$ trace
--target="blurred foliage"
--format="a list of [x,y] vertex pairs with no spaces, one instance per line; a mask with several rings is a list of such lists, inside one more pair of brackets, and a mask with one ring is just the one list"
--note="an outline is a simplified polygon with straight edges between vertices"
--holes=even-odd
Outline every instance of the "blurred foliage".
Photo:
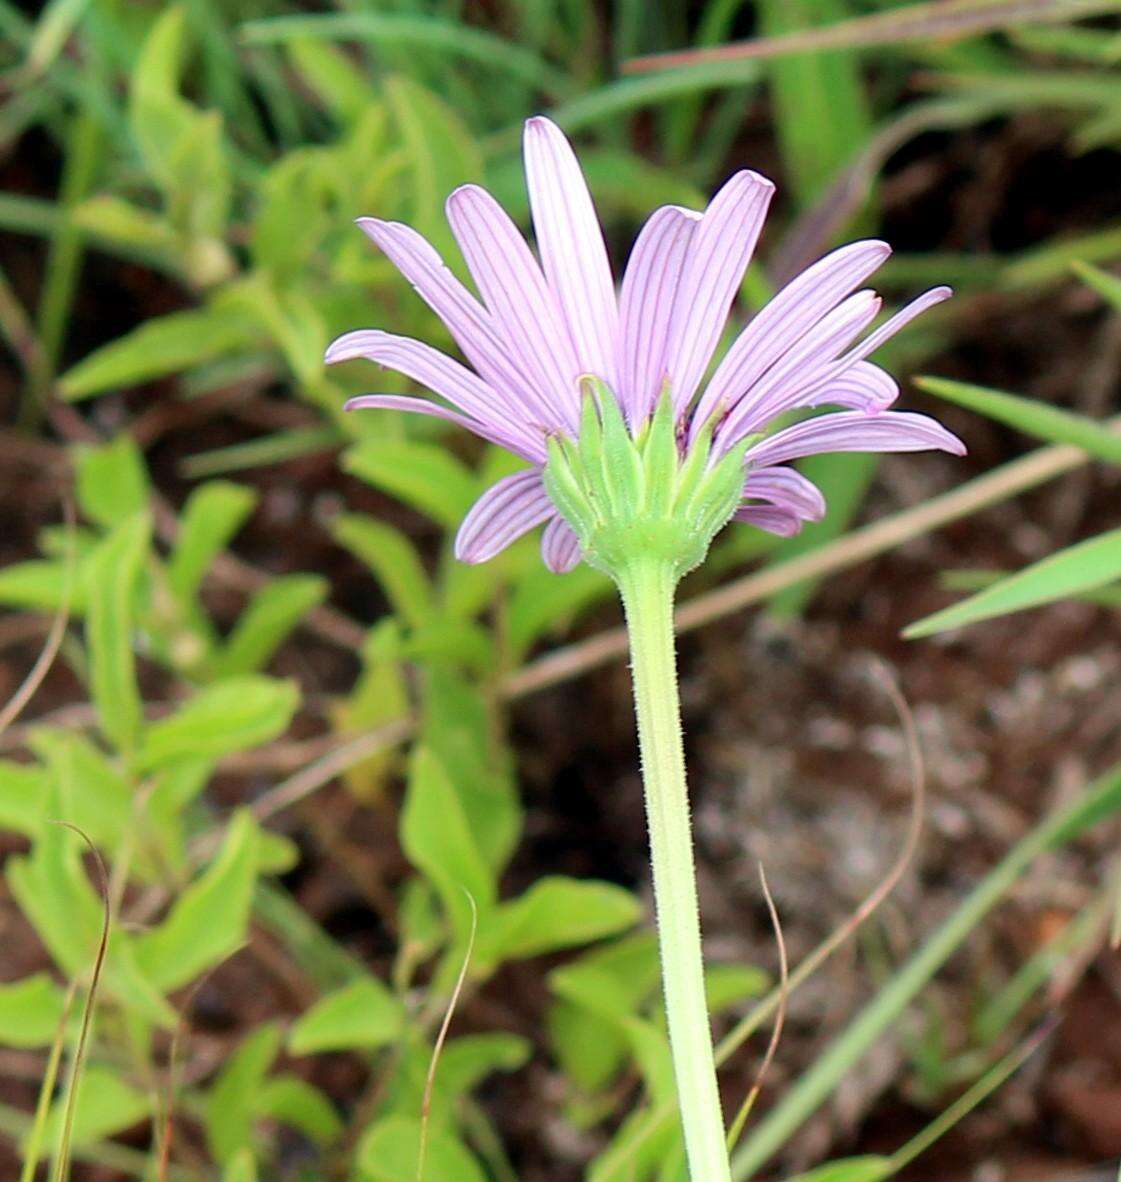
[[[58,1060],[80,1037],[70,988],[87,995],[103,911],[72,821],[108,863],[111,932],[70,1142],[76,1154],[148,1178],[338,1177],[393,1182],[416,1178],[423,1129],[428,1178],[506,1182],[517,1174],[477,1092],[489,1078],[547,1053],[563,1084],[563,1119],[601,1138],[589,1179],[676,1182],[683,1176],[654,947],[637,896],[617,884],[547,875],[514,894],[505,881],[525,823],[500,686],[607,590],[586,568],[559,579],[544,570],[530,540],[481,569],[455,563],[448,540],[475,495],[511,467],[500,451],[444,446],[442,423],[340,413],[371,376],[361,365],[325,371],[322,351],[337,332],[368,322],[449,345],[444,330],[351,224],[367,213],[415,225],[462,272],[442,211],[444,195],[463,181],[483,181],[524,222],[518,130],[525,115],[544,109],[575,136],[613,243],[659,202],[698,205],[769,125],[786,198],[771,269],[751,268],[743,304],[756,308],[780,279],[842,238],[877,231],[879,179],[889,158],[916,139],[1040,111],[1064,121],[1072,153],[1121,147],[1121,34],[1114,19],[1074,22],[1057,5],[1032,5],[1037,20],[1000,19],[999,5],[954,2],[955,25],[929,25],[931,7],[880,0],[710,0],[702,6],[531,0],[487,6],[487,22],[456,0],[347,3],[308,13],[268,2],[52,0],[34,17],[0,0],[0,147],[45,144],[61,166],[56,194],[0,191],[0,228],[43,241],[42,281],[27,309],[0,274],[0,328],[26,371],[21,427],[65,437],[81,522],[40,531],[38,555],[0,570],[0,603],[17,612],[70,614],[61,656],[89,703],[79,721],[47,718],[20,733],[21,757],[0,762],[0,824],[24,843],[4,865],[7,885],[54,967],[0,985],[0,1043]],[[331,587],[316,571],[256,580],[237,618],[215,615],[205,594],[258,507],[245,473],[313,453],[338,454],[340,469],[432,524],[424,539],[367,513],[335,511],[326,528],[369,571],[387,606],[371,626],[344,630],[360,669],[351,688],[326,700],[268,672],[277,654],[325,611]],[[355,799],[394,826],[409,872],[393,889],[394,949],[378,974],[323,930],[279,881],[302,857],[296,843],[264,822],[338,774]],[[207,977],[262,930],[314,984],[319,997],[292,1023],[261,1021],[205,1071],[182,1071],[179,1029]],[[1107,223],[1014,256],[946,253],[895,258],[886,279],[901,289],[935,278],[1022,297],[1069,280],[1071,265],[1121,316],[1121,285],[1105,267],[1121,257],[1121,226]],[[167,506],[134,435],[139,389],[190,410],[211,395],[266,391],[299,412],[274,431],[186,457],[179,474],[197,482],[177,509]],[[1117,605],[1121,541],[1111,530],[1015,575],[957,574],[977,595],[915,626],[916,636],[1079,594]],[[453,996],[471,998],[511,962],[564,953],[551,970],[541,1045],[497,1029],[436,1040]],[[790,542],[740,531],[724,541],[708,572],[789,558],[846,535],[876,470],[867,457],[829,456],[808,463],[832,505],[828,519]],[[914,1051],[934,1104],[948,1085],[976,1080],[976,1104],[1010,1064],[1001,1037],[1053,971],[1046,959],[1009,984],[951,1071],[934,1040]],[[1117,463],[1121,450],[1110,427],[1015,395],[931,379],[924,388],[1032,435]],[[82,320],[78,300],[98,299],[82,263],[89,252],[143,275],[158,314]],[[58,1142],[64,1119],[48,1068],[36,1118],[0,1107],[3,1129],[21,1139],[29,1169]],[[367,1091],[344,1106],[308,1080],[307,1058],[341,1052],[364,1065]],[[712,1011],[739,1011],[768,985],[755,966],[724,964],[708,973]],[[232,812],[214,782],[228,765],[261,758],[267,788]],[[624,74],[630,58],[686,48],[705,50],[754,34],[752,51]],[[836,1182],[888,1177],[911,1158],[899,1155],[834,1162],[805,1177]],[[271,783],[268,756],[302,743],[310,727],[325,739],[287,780]],[[953,309],[892,359],[911,368],[954,334]],[[860,1029],[879,1031],[930,975],[911,974]],[[772,610],[803,611],[813,584],[787,583]],[[768,1128],[792,1132],[818,1074]],[[150,1155],[113,1138],[147,1121]],[[984,911],[964,909],[948,949],[965,939]],[[827,1061],[841,1071],[865,1044],[852,1037]],[[1086,825],[1116,809],[1116,793],[1095,796]],[[311,1174],[282,1173],[294,1137]],[[199,1135],[170,1143],[169,1107]],[[406,390],[403,378],[380,374],[378,390]],[[993,878],[994,901],[1013,880]]]

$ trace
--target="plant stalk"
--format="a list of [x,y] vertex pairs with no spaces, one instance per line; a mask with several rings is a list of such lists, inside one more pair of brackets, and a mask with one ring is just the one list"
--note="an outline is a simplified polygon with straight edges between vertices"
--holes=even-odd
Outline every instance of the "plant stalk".
[[677,577],[672,565],[662,559],[637,559],[616,575],[626,614],[651,853],[656,914],[670,1043],[690,1176],[696,1182],[730,1182],[730,1173],[705,991],[701,937],[674,650],[673,601]]

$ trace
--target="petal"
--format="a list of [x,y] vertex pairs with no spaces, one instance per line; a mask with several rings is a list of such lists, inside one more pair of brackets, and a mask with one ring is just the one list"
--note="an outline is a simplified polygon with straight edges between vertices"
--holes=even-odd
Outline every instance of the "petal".
[[566,573],[576,567],[582,559],[582,552],[577,536],[564,519],[558,515],[550,521],[543,532],[541,544],[542,557],[547,568],[555,573]]
[[546,452],[543,436],[539,430],[524,426],[517,421],[518,406],[512,407],[483,381],[453,359],[421,342],[376,330],[361,330],[344,334],[329,346],[325,359],[328,364],[358,358],[371,360],[403,374],[445,398],[471,418],[517,442],[513,450],[526,458],[543,462]]
[[675,406],[681,411],[690,401],[705,372],[723,330],[729,310],[761,231],[775,185],[755,172],[740,171],[727,182],[710,202],[696,231],[674,309],[668,357]]
[[717,430],[715,443],[719,453],[744,436],[764,429],[775,417],[805,402],[805,392],[818,387],[823,375],[845,347],[875,319],[882,302],[874,292],[865,290],[848,297],[824,317],[769,369],[765,375],[734,404]]
[[808,455],[830,452],[900,452],[936,449],[960,455],[965,454],[964,443],[930,417],[912,412],[887,412],[871,415],[853,411],[845,411],[821,416],[798,423],[779,431],[748,450],[745,460],[754,465],[770,466]]
[[622,280],[617,365],[619,398],[628,422],[636,427],[650,414],[656,403],[666,378],[666,360],[670,322],[688,248],[701,217],[694,211],[666,205],[655,211],[642,227],[632,251]]
[[841,406],[869,413],[878,413],[893,404],[899,393],[899,387],[895,380],[881,368],[869,362],[862,361],[806,396],[799,404],[809,407],[828,405]]
[[545,277],[556,298],[582,372],[594,373],[615,388],[614,345],[618,313],[614,285],[601,228],[580,166],[569,142],[557,126],[545,117],[534,117],[525,122],[524,155],[527,184],[537,244]]
[[[436,417],[454,423],[481,438],[504,448],[516,454],[522,455],[520,442],[500,427],[487,425],[451,409],[425,399],[402,395],[384,394],[367,394],[348,399],[343,410],[387,409]],[[526,455],[527,460],[534,457]]]
[[851,244],[833,252],[810,267],[782,290],[753,317],[722,360],[698,405],[694,419],[695,429],[704,423],[720,404],[730,406],[786,352],[843,298],[853,291],[890,256],[890,247],[884,242],[869,240]]
[[783,537],[794,536],[802,530],[803,520],[787,510],[767,505],[751,505],[742,507],[733,514],[733,520],[749,524]]
[[[360,218],[358,226],[387,256],[447,327],[466,358],[485,381],[505,396],[511,406],[523,406],[527,419],[541,420],[540,401],[526,396],[533,384],[527,370],[510,354],[500,338],[492,317],[457,279],[432,246],[417,232],[405,225],[371,218]],[[553,425],[542,421],[541,427]]]
[[476,284],[500,329],[509,351],[516,355],[534,377],[535,388],[540,391],[542,412],[549,414],[552,427],[577,431],[579,408],[576,381],[582,371],[557,311],[556,303],[527,244],[514,223],[488,192],[475,185],[465,185],[454,191],[447,201],[447,216]]
[[744,485],[743,494],[745,498],[769,501],[772,506],[784,509],[804,520],[819,520],[825,515],[826,505],[824,497],[816,485],[801,473],[791,467],[752,468],[749,472]]
[[458,559],[473,564],[485,562],[499,553],[535,526],[555,515],[556,511],[543,486],[541,469],[536,467],[521,471],[496,482],[476,501],[460,526],[455,543],[455,554]]

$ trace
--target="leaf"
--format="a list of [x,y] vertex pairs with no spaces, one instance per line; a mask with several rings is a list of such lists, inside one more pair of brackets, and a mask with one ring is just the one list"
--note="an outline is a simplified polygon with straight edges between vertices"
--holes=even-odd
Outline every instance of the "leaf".
[[531,1043],[526,1038],[503,1032],[493,1032],[465,1036],[451,1040],[444,1046],[437,1065],[436,1085],[444,1096],[453,1100],[469,1094],[488,1076],[497,1071],[510,1072],[520,1069],[529,1059],[532,1049]]
[[252,1151],[248,1148],[244,1148],[235,1154],[228,1162],[222,1176],[222,1182],[258,1182],[258,1175],[255,1161]]
[[265,1024],[260,1026],[249,1035],[227,1061],[210,1090],[206,1101],[205,1122],[207,1141],[214,1158],[221,1164],[227,1164],[251,1145],[253,1119],[257,1109],[257,1096],[281,1047],[281,1033],[275,1024]]
[[415,546],[403,532],[368,515],[343,513],[331,522],[331,531],[334,539],[367,565],[382,587],[394,611],[402,620],[417,628],[431,621],[435,612],[432,589]]
[[[105,1067],[90,1065],[85,1067],[77,1086],[77,1095],[71,1139],[73,1146],[87,1146],[129,1128],[145,1119],[151,1111],[151,1097],[127,1084],[115,1072]],[[65,1097],[60,1097],[51,1108],[47,1121],[44,1138],[47,1144],[57,1144],[61,1134]]]
[[421,511],[449,529],[457,528],[478,493],[476,481],[468,469],[440,446],[400,440],[379,439],[364,441],[345,452],[341,460],[344,470]]
[[1101,587],[1121,577],[1121,528],[1079,543],[1045,559],[965,600],[908,626],[902,633],[906,639],[915,639],[1038,606]]
[[64,399],[75,401],[110,390],[138,385],[154,379],[189,370],[222,356],[258,343],[259,329],[247,313],[235,308],[232,301],[220,300],[203,309],[177,312],[147,320],[137,328],[91,353],[61,376],[59,386]]
[[[79,732],[44,728],[33,733],[29,744],[62,788],[61,801],[64,819],[74,824],[99,847],[114,853],[134,825],[134,790],[121,770],[88,738]],[[44,819],[59,819],[56,815]]]
[[828,1163],[799,1175],[790,1182],[876,1182],[889,1177],[895,1172],[890,1158],[875,1155],[866,1155]]
[[181,516],[178,536],[167,566],[168,580],[173,591],[184,604],[189,603],[197,593],[206,572],[217,555],[222,552],[253,511],[258,501],[258,493],[247,487],[224,481],[213,481],[196,488],[188,497]]
[[356,1156],[356,1165],[361,1182],[449,1182],[487,1182],[485,1173],[473,1155],[449,1130],[432,1127],[428,1130],[424,1177],[418,1178],[419,1150],[422,1129],[419,1120],[402,1116],[390,1116],[380,1120],[367,1131],[359,1145]]
[[301,1055],[358,1048],[375,1049],[393,1042],[401,1035],[404,1027],[404,1009],[400,1002],[381,981],[373,977],[366,977],[325,996],[297,1020],[289,1034],[289,1048],[292,1054]]
[[1077,274],[1117,310],[1121,313],[1121,278],[1085,262],[1075,261],[1072,265]]
[[251,673],[264,667],[298,624],[310,611],[324,601],[328,592],[328,582],[318,575],[294,574],[275,578],[257,593],[239,618],[226,644],[216,658],[216,674],[222,678]]
[[139,514],[122,522],[96,550],[89,563],[90,592],[86,626],[86,638],[90,660],[90,692],[103,733],[124,754],[129,754],[137,742],[143,722],[142,706],[136,679],[132,634],[137,586],[149,551],[151,524],[148,514]]
[[75,449],[76,493],[79,505],[87,517],[104,527],[113,528],[126,518],[139,513],[148,507],[150,491],[147,469],[140,449],[128,433],[122,432],[113,440],[101,446],[80,445]]
[[400,828],[402,845],[411,862],[437,889],[460,943],[465,944],[472,926],[471,906],[464,892],[470,895],[482,919],[493,906],[496,894],[496,882],[477,845],[461,803],[444,766],[429,749],[422,745],[415,749],[411,762]]
[[555,876],[542,878],[516,900],[501,905],[480,944],[479,959],[500,962],[511,959],[532,957],[591,942],[624,931],[637,923],[643,912],[639,901],[624,888],[610,883]]
[[48,775],[42,767],[3,760],[0,764],[0,830],[11,831],[29,837],[37,836],[45,819],[49,790]]
[[337,1139],[344,1126],[334,1107],[321,1091],[298,1076],[288,1074],[265,1080],[257,1093],[256,1111],[263,1116],[270,1117],[298,1130],[319,1146],[325,1146]]
[[[46,611],[57,611],[67,600],[68,573],[65,561],[30,560],[9,565],[0,570],[0,603],[10,607]],[[73,576],[69,605],[72,617],[84,615],[87,609],[89,574],[87,563],[79,561]]]
[[11,1047],[34,1048],[49,1046],[54,1042],[64,1013],[65,1003],[63,992],[47,973],[39,972],[8,984],[0,984],[0,1044]]
[[156,928],[139,936],[136,942],[138,963],[152,983],[167,993],[181,987],[227,958],[246,942],[253,888],[259,863],[259,833],[249,811],[241,809],[234,817],[219,855],[203,874],[182,892],[167,917]]
[[1036,400],[975,385],[934,377],[923,376],[915,379],[915,384],[921,389],[1047,442],[1071,444],[1102,460],[1116,464],[1121,463],[1121,435],[1111,428],[1088,417],[1067,411]]
[[299,691],[295,682],[278,680],[259,675],[244,675],[230,678],[202,690],[175,714],[150,725],[137,756],[137,767],[149,772],[188,757],[214,759],[269,742],[285,732],[299,704]]

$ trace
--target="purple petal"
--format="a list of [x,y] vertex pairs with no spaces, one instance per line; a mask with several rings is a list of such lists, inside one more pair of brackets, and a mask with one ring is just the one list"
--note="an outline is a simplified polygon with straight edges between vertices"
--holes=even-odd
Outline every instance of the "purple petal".
[[512,351],[522,358],[535,379],[534,385],[541,395],[541,408],[554,428],[576,432],[580,408],[576,385],[581,369],[555,303],[537,263],[514,223],[488,192],[474,185],[465,185],[454,191],[447,201],[447,216],[474,279]]
[[751,468],[746,479],[743,491],[744,498],[768,501],[774,506],[789,511],[804,520],[820,520],[827,510],[824,496],[813,482],[792,467]]
[[809,455],[830,452],[901,452],[934,449],[961,455],[967,450],[959,439],[930,417],[916,413],[887,411],[879,414],[869,415],[853,411],[845,411],[821,416],[795,424],[776,433],[748,450],[745,460],[752,465],[771,466]]
[[666,379],[666,360],[670,322],[688,248],[701,217],[697,212],[666,205],[655,211],[644,225],[637,238],[626,267],[621,287],[619,337],[617,365],[619,398],[628,422],[636,427],[652,412]]
[[446,399],[477,423],[499,432],[512,443],[503,444],[528,460],[544,461],[546,453],[542,434],[527,429],[516,422],[507,403],[479,378],[457,362],[422,342],[375,330],[360,330],[344,334],[329,346],[325,359],[328,364],[358,358],[368,359],[402,373]]
[[[382,394],[368,394],[348,399],[343,408],[347,411],[370,409],[387,409],[436,417],[453,423],[486,440],[517,454],[522,454],[520,441],[500,427],[482,423],[456,411],[425,399],[402,395]],[[527,459],[535,458],[526,454]]]
[[733,514],[733,520],[749,524],[783,537],[794,536],[802,530],[803,520],[787,510],[767,505],[751,505],[742,507]]
[[541,544],[542,557],[547,568],[555,573],[566,573],[576,567],[582,559],[582,551],[575,533],[563,518],[558,515],[550,521],[543,532]]
[[527,422],[546,428],[556,425],[542,420],[540,401],[526,396],[533,383],[526,369],[508,351],[499,336],[491,316],[457,279],[432,246],[417,232],[405,225],[371,218],[360,218],[357,225],[382,250],[447,327],[466,358],[485,381],[508,400],[510,413],[518,413]]
[[699,403],[694,418],[695,427],[701,426],[720,404],[730,407],[789,349],[842,299],[854,290],[880,266],[890,254],[890,247],[884,242],[869,240],[842,247],[815,263],[778,293],[750,322],[733,344],[720,364]]
[[870,414],[885,410],[898,398],[899,388],[895,380],[881,368],[869,362],[862,361],[805,397],[801,405],[812,407],[828,405],[842,406]]
[[876,318],[882,302],[874,292],[865,290],[847,298],[825,316],[774,364],[761,379],[734,404],[717,430],[715,443],[718,451],[725,450],[743,436],[762,430],[776,416],[804,403],[804,392],[817,388],[823,375],[845,347]]
[[541,116],[526,121],[524,136],[525,171],[538,249],[544,273],[561,311],[581,370],[597,375],[615,389],[614,344],[618,314],[613,279],[601,229],[581,168],[568,140],[555,124]]
[[677,295],[667,357],[675,405],[679,412],[687,406],[704,374],[724,328],[728,313],[761,231],[775,185],[755,172],[743,171],[735,174],[711,200],[697,229]]
[[530,468],[499,480],[476,501],[460,526],[455,543],[455,556],[462,561],[474,564],[485,562],[499,553],[531,529],[554,515],[556,510],[543,486],[541,468]]

